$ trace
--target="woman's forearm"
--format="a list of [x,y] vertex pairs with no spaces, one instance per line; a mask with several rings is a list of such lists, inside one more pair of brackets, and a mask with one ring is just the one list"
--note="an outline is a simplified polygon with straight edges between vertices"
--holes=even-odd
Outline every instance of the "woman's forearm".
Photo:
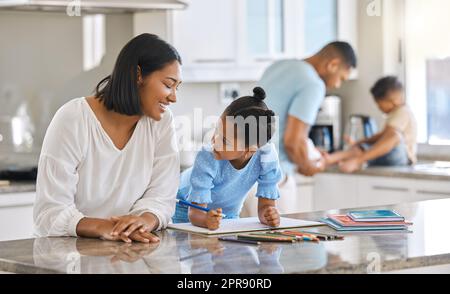
[[154,214],[147,212],[146,212],[141,215],[141,216],[146,222],[148,224],[150,231],[152,231],[156,230],[159,226],[159,220]]
[[80,220],[77,225],[76,230],[77,236],[83,237],[94,238],[98,238],[102,237],[107,233],[109,228],[110,234],[114,226],[114,222],[106,219],[93,218],[89,218],[85,217]]

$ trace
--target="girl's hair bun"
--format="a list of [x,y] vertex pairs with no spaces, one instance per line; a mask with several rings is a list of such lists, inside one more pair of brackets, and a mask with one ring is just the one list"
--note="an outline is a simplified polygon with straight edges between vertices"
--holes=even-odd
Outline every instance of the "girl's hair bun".
[[262,101],[266,98],[266,94],[264,90],[260,87],[255,87],[253,90],[254,95],[253,96],[256,100],[261,101]]
[[273,117],[271,116],[275,116],[275,114],[272,110],[268,109],[266,112],[266,116]]

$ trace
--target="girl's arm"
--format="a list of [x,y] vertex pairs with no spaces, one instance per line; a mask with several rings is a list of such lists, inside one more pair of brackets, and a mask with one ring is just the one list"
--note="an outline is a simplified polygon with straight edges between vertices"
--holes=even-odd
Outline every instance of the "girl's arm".
[[[193,208],[189,208],[189,219],[192,224],[199,227],[207,228],[211,230],[215,230],[219,228],[221,219],[222,209],[212,210],[208,211],[210,212],[205,212],[198,209]],[[207,204],[192,203],[199,206],[207,208]]]
[[280,216],[276,207],[276,202],[277,201],[260,197],[258,199],[258,213],[259,219],[262,224],[265,224],[272,227],[278,227],[280,224]]

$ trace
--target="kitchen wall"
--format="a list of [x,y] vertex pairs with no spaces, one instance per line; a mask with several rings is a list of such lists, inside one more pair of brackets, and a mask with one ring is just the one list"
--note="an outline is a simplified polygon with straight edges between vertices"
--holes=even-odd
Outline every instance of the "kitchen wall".
[[[37,143],[39,147],[44,135],[46,127],[54,113],[60,106],[72,98],[89,95],[97,83],[112,70],[118,53],[125,43],[135,35],[144,32],[156,33],[164,38],[168,38],[167,27],[161,17],[166,17],[165,13],[145,13],[134,17],[130,14],[106,15],[106,54],[99,67],[87,72],[83,72],[82,21],[80,17],[70,17],[64,14],[56,13],[0,11],[0,37],[2,41],[0,57],[0,102],[12,99],[16,101],[26,101],[30,107],[33,120],[37,125]],[[194,108],[201,108],[204,116],[220,114],[226,105],[220,103],[219,98],[220,83],[185,83],[180,89],[178,96],[178,103],[173,105],[172,109],[175,115],[192,116]],[[240,83],[242,95],[251,94],[255,82]]]
[[37,143],[39,144],[47,125],[57,108],[72,98],[89,95],[99,80],[111,71],[116,57],[120,49],[132,37],[132,15],[107,15],[106,20],[106,54],[100,66],[88,72],[83,71],[82,19],[78,17],[70,17],[64,14],[57,13],[0,11],[0,101],[5,102],[10,100],[19,101],[25,101],[29,103],[33,120],[37,125]]
[[402,29],[401,22],[403,0],[385,0],[379,2],[382,4],[379,15],[370,16],[367,12],[367,6],[375,1],[369,0],[359,0],[358,41],[358,79],[345,83],[341,89],[333,92],[343,97],[343,109],[344,121],[352,114],[356,113],[369,115],[375,118],[380,128],[383,123],[383,116],[373,100],[369,91],[377,79],[385,75],[398,75],[403,78],[403,68],[399,60],[399,41]]

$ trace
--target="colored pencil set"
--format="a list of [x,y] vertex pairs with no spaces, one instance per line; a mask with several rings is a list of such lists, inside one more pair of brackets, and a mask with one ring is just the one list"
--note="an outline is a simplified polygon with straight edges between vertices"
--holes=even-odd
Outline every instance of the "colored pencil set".
[[333,236],[326,234],[300,232],[300,231],[288,231],[275,231],[260,233],[255,233],[241,234],[237,235],[237,240],[250,240],[260,242],[284,242],[291,243],[301,241],[307,241],[318,242],[321,240],[338,240],[344,238],[341,236]]

